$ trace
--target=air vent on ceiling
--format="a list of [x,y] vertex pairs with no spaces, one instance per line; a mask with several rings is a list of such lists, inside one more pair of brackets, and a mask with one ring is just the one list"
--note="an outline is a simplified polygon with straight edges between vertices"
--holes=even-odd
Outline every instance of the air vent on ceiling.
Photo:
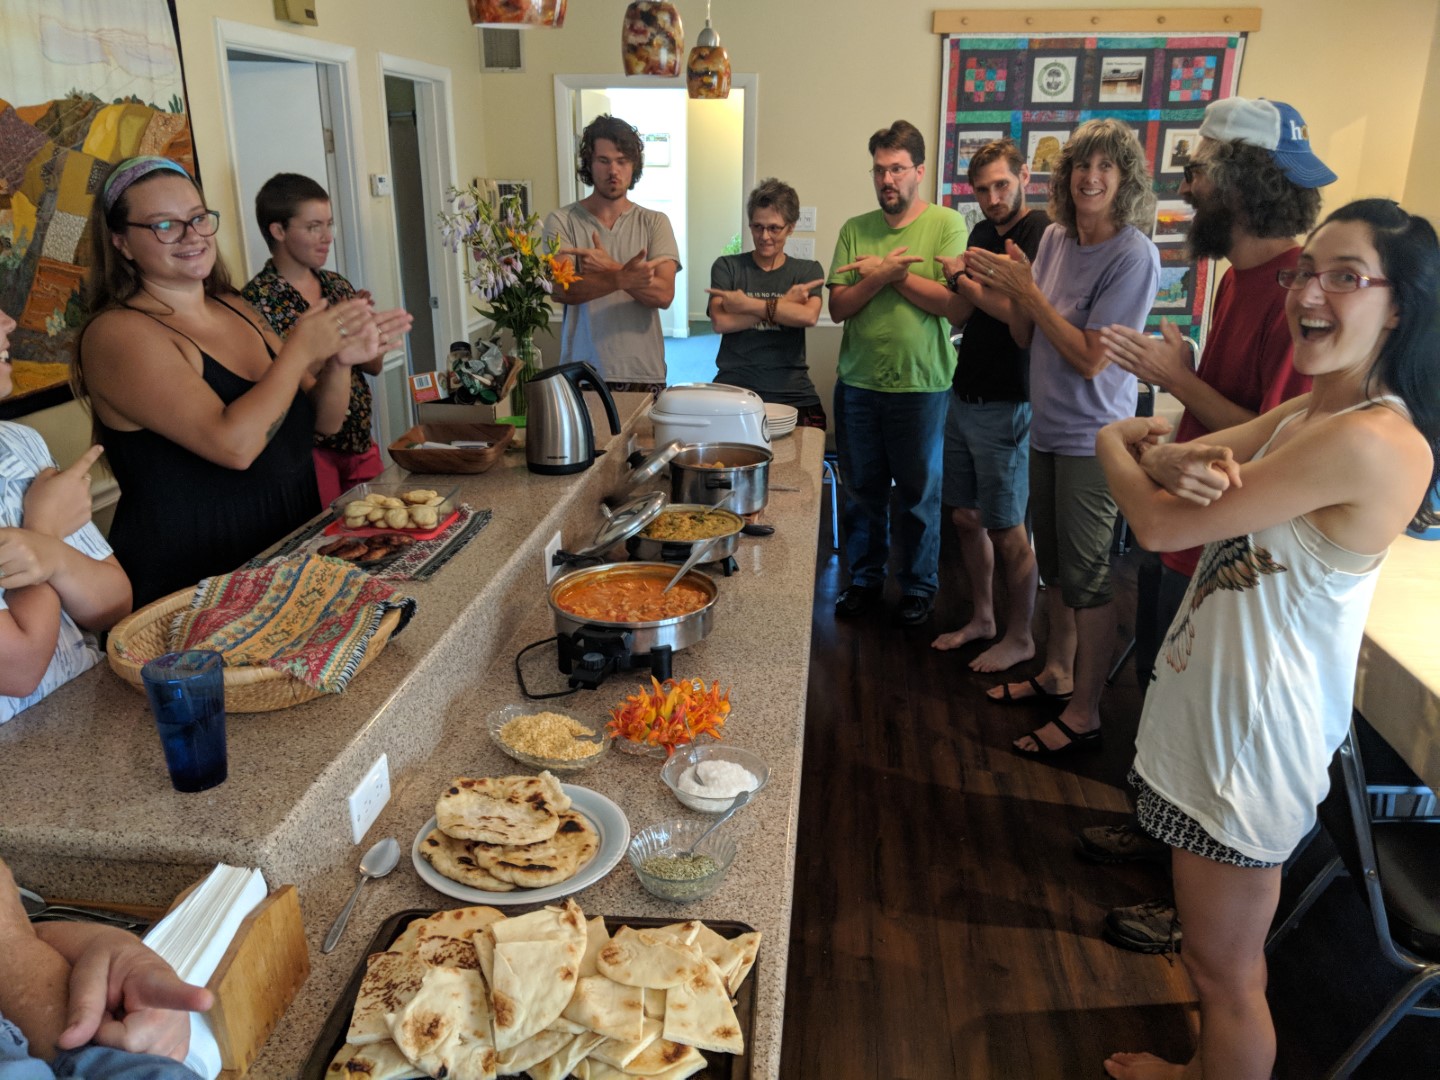
[[522,34],[519,30],[486,28],[481,30],[482,72],[517,72],[523,70],[521,43]]

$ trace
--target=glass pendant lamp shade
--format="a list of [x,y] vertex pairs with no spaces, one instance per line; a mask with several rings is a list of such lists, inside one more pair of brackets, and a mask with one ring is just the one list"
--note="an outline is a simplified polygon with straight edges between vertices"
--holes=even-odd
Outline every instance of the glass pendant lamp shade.
[[690,51],[687,63],[687,86],[688,96],[693,99],[728,99],[731,85],[732,68],[728,54],[720,41],[719,35],[713,30],[707,17],[705,28],[698,35],[696,45]]
[[679,75],[684,47],[683,25],[678,10],[669,0],[633,0],[626,8],[622,30],[622,58],[625,75],[651,75],[671,77]]
[[482,28],[523,29],[535,27],[562,28],[566,14],[567,0],[468,0],[469,12],[473,24]]

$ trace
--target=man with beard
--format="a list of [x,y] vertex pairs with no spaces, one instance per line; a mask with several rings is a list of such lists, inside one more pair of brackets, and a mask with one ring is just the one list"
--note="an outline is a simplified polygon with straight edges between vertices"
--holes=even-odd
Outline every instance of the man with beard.
[[846,555],[852,581],[836,600],[836,614],[855,618],[871,610],[882,596],[890,548],[889,511],[893,483],[903,560],[897,576],[903,593],[898,615],[903,625],[919,625],[929,618],[938,582],[944,425],[955,361],[947,317],[954,297],[946,287],[937,257],[960,254],[967,238],[964,220],[956,211],[926,203],[917,196],[925,170],[925,139],[914,125],[900,119],[868,140],[878,210],[850,219],[841,228],[827,282],[831,318],[844,323],[834,402],[840,468],[846,491]]
[[[1102,330],[1109,360],[1176,396],[1186,406],[1175,436],[1181,443],[1236,426],[1311,388],[1309,378],[1296,373],[1291,362],[1292,341],[1284,310],[1286,290],[1278,283],[1277,272],[1296,266],[1301,249],[1296,238],[1312,230],[1320,207],[1319,189],[1337,178],[1311,151],[1305,122],[1291,105],[1264,99],[1227,98],[1208,105],[1199,132],[1201,141],[1185,168],[1180,194],[1196,209],[1187,243],[1197,258],[1228,258],[1231,265],[1217,288],[1209,334],[1197,369],[1190,368],[1190,344],[1171,323],[1163,322],[1160,340],[1119,325]],[[1142,693],[1149,684],[1166,635],[1181,605],[1202,549],[1196,548],[1152,558],[1138,581],[1135,659]],[[1168,898],[1112,910],[1106,918],[1106,937],[1114,943],[1141,952],[1165,951],[1180,939],[1172,902]],[[1169,848],[1131,825],[1084,828],[1079,839],[1082,856],[1108,863],[1150,858],[1169,862]],[[1208,504],[1218,493],[1202,469],[1182,481],[1195,501]]]
[[[956,294],[949,318],[954,326],[964,326],[946,419],[943,502],[951,511],[971,589],[972,615],[965,627],[936,637],[931,646],[942,650],[956,649],[971,641],[993,638],[996,633],[993,578],[997,555],[1003,569],[1008,605],[1004,638],[970,662],[972,671],[1000,672],[1035,655],[1031,629],[1037,582],[1037,565],[1025,524],[1029,492],[1029,453],[1028,350],[1016,345],[1008,327],[1009,300],[966,276],[964,256],[940,259],[949,288]],[[968,246],[1006,255],[1006,239],[1012,240],[1032,262],[1050,218],[1042,209],[1027,210],[1025,188],[1031,173],[1014,141],[1003,138],[986,144],[971,158],[967,175],[984,218],[970,234]]]
[[666,382],[663,335],[658,311],[668,309],[674,298],[676,274],[681,267],[677,242],[667,216],[631,202],[627,196],[643,174],[643,145],[636,128],[617,118],[603,114],[587,125],[582,134],[577,171],[582,182],[594,188],[588,197],[549,213],[544,224],[544,235],[561,243],[559,254],[575,256],[580,279],[552,296],[565,306],[560,363],[589,362],[614,390],[660,391]]

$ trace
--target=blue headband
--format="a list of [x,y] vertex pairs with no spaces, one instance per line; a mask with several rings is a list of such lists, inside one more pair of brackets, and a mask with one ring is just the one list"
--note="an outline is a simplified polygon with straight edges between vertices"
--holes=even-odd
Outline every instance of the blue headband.
[[175,172],[190,179],[188,172],[180,165],[174,161],[164,157],[151,155],[130,158],[118,163],[107,179],[102,190],[102,200],[107,213],[111,210],[125,190],[138,180],[156,171],[167,170]]

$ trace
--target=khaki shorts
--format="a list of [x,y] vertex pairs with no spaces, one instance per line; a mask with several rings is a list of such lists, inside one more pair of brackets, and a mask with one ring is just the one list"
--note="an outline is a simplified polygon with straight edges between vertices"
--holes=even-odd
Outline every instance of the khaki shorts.
[[1113,599],[1110,578],[1110,560],[1118,511],[1097,458],[1058,455],[1031,449],[1030,464],[1030,502],[1034,542],[1040,576],[1051,587],[1059,586],[1065,606],[1075,609],[1103,606]]

